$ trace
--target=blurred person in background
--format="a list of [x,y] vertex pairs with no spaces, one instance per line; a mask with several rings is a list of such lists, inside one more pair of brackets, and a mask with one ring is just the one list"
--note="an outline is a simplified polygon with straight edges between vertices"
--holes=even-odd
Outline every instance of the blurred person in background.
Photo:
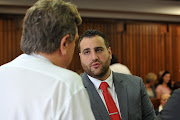
[[159,98],[160,99],[162,94],[171,94],[172,90],[171,81],[171,75],[169,71],[164,71],[164,72],[161,76],[160,81],[159,79],[159,84],[156,89],[156,94],[157,98]]
[[148,73],[146,76],[145,87],[146,85],[147,91],[147,92],[150,98],[155,98],[156,96],[155,88],[155,84],[157,81],[157,75],[154,73]]
[[112,60],[111,58],[110,68],[112,71],[126,74],[130,74],[131,75],[132,74],[128,68],[128,67],[118,62],[118,59],[114,56],[116,55],[112,54]]
[[175,90],[174,90],[171,96],[166,103],[163,108],[163,109],[158,115],[155,120],[180,120],[180,111],[179,113],[180,109],[180,88]]
[[156,115],[157,115],[162,111],[164,106],[168,100],[170,96],[170,94],[163,94],[161,97],[160,101],[160,105],[159,106],[155,111]]

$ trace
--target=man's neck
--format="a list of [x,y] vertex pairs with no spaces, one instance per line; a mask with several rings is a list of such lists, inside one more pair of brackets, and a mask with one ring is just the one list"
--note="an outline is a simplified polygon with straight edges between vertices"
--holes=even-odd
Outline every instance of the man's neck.
[[63,63],[62,58],[61,60],[59,55],[58,57],[58,55],[56,52],[52,53],[42,53],[38,52],[40,53],[36,53],[46,58],[54,64],[54,65],[65,68],[64,64],[61,63]]
[[[102,81],[106,80],[111,75],[111,70],[109,69],[105,75],[101,77],[94,77],[95,78]],[[93,77],[93,76],[92,77]]]

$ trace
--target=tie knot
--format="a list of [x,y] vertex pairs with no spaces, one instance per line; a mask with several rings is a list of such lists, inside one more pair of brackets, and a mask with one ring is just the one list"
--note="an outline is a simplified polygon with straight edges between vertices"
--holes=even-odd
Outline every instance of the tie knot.
[[107,90],[108,86],[107,82],[102,82],[100,85],[100,87],[103,91],[106,90]]

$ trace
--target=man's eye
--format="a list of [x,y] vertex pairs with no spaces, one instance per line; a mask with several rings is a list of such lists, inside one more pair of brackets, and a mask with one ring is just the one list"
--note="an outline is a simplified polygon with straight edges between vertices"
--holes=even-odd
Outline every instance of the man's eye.
[[101,49],[97,49],[96,52],[101,52],[103,50]]
[[85,51],[84,53],[85,55],[91,53],[89,51]]

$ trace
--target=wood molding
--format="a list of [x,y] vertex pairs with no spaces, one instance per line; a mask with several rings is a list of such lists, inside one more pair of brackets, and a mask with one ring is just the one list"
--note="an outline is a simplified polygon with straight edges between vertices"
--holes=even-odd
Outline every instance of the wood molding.
[[105,10],[88,9],[78,9],[82,17],[93,18],[107,18],[118,19],[135,20],[139,20],[156,21],[161,21],[172,22],[176,22],[180,23],[180,15],[163,14],[152,13],[140,12],[135,12],[121,11]]

